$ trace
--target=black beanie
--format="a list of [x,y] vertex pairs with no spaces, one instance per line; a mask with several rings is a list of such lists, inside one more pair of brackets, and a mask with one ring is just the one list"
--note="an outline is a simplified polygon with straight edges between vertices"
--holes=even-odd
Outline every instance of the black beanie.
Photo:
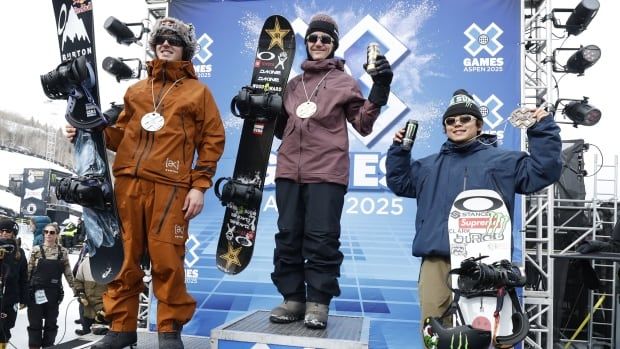
[[[334,41],[333,44],[334,46],[329,58],[333,57],[335,52],[339,45],[339,32],[338,27],[334,19],[328,15],[324,14],[315,14],[311,19],[306,32],[304,40],[306,40],[309,35],[314,32],[318,31],[323,32],[330,35]],[[311,57],[308,52],[308,58],[311,59]]]
[[450,103],[446,111],[444,112],[442,121],[445,121],[446,118],[451,116],[469,114],[480,120],[484,119],[483,118],[478,106],[471,95],[467,91],[463,89],[459,89],[453,93],[453,97],[451,98]]
[[19,231],[19,228],[18,224],[14,221],[10,219],[4,219],[0,221],[0,230],[6,230],[11,231],[13,234],[17,235]]

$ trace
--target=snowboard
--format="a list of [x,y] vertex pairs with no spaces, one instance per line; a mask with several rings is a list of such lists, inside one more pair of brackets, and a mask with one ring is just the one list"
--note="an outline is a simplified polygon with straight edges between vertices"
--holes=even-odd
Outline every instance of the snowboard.
[[[479,261],[488,265],[501,260],[511,260],[512,227],[510,217],[504,202],[496,191],[484,189],[462,191],[456,198],[451,208],[448,225],[451,259],[451,269],[461,268],[461,262],[466,258],[488,256]],[[462,295],[458,301],[466,324],[476,328],[493,332],[495,320],[494,315],[497,304],[497,297],[492,293],[487,296],[468,298]],[[504,303],[500,315],[499,336],[512,334],[512,322],[511,317],[513,312],[512,303],[507,293],[503,298]],[[452,287],[457,288],[457,275],[452,275]]]
[[[218,269],[228,274],[237,274],[247,267],[251,259],[254,247],[266,172],[274,135],[275,122],[281,111],[281,98],[287,83],[295,52],[295,33],[290,23],[282,16],[274,15],[267,18],[261,30],[253,63],[253,72],[250,86],[244,87],[231,103],[231,110],[234,115],[244,118],[236,160],[232,177],[218,179],[215,186],[215,194],[226,208],[216,251],[216,262]],[[225,182],[221,191],[220,186]]]
[[61,62],[54,75],[46,74],[41,77],[45,92],[51,99],[67,99],[66,120],[78,130],[74,142],[74,171],[76,176],[61,179],[56,185],[56,192],[58,199],[83,206],[82,216],[86,234],[86,243],[89,251],[92,274],[96,282],[105,284],[113,280],[120,270],[123,260],[123,251],[120,222],[116,208],[103,130],[108,125],[112,122],[107,114],[102,112],[99,105],[93,20],[93,1],[52,0],[56,23]]

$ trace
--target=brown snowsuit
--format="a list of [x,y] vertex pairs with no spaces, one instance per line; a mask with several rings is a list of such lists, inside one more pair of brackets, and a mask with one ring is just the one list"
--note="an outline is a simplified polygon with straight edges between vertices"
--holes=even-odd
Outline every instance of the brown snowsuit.
[[[151,260],[153,291],[158,300],[157,313],[158,332],[173,332],[189,321],[194,313],[196,302],[186,291],[184,273],[185,243],[188,237],[188,221],[184,219],[183,204],[189,189],[207,190],[212,184],[212,178],[224,147],[224,129],[217,106],[209,89],[197,80],[192,63],[188,61],[164,61],[157,59],[148,64],[148,78],[133,85],[127,90],[124,100],[124,109],[115,126],[106,129],[106,139],[109,148],[116,151],[113,171],[115,178],[115,195],[122,224],[125,260],[117,278],[110,283],[104,297],[104,308],[113,331],[135,331],[137,327],[137,318],[139,295],[144,288],[142,271],[139,264],[143,255],[147,249]],[[151,133],[140,126],[143,115],[152,112],[158,103],[157,111],[164,117],[164,127]],[[192,169],[195,151],[198,156]]]

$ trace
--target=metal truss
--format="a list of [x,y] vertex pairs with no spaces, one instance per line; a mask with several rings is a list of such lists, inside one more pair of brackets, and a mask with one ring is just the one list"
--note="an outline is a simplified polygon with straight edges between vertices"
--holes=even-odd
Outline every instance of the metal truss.
[[[561,291],[554,289],[555,272],[553,255],[559,255],[571,252],[583,240],[600,238],[603,233],[616,223],[618,195],[617,191],[618,171],[618,161],[616,156],[612,165],[604,165],[595,158],[593,195],[591,200],[569,200],[558,198],[556,184],[525,198],[523,209],[523,247],[528,283],[523,291],[524,305],[530,319],[530,332],[524,343],[525,348],[549,349],[574,344],[600,348],[615,348],[616,342],[614,324],[616,316],[616,302],[614,294],[617,286],[617,266],[615,262],[591,261],[592,267],[600,277],[601,285],[599,290],[589,292],[590,321],[584,320],[579,328],[563,328],[564,324],[554,324],[554,302],[561,302],[555,295]],[[524,0],[522,4],[522,54],[521,105],[527,107],[550,106],[557,98],[557,83],[553,74],[553,42],[556,38],[553,33],[551,0]],[[571,241],[566,247],[554,240],[570,232]],[[577,223],[575,219],[579,214],[587,217],[587,225]],[[603,185],[614,189],[605,191]],[[587,335],[577,336],[581,331]],[[575,213],[566,215],[571,209]],[[557,338],[554,344],[554,330]]]

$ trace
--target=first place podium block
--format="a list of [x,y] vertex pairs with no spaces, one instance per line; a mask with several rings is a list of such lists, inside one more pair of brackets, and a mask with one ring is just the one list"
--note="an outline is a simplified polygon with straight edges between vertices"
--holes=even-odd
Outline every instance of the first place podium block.
[[327,328],[323,330],[316,330],[305,328],[303,320],[287,324],[274,324],[269,321],[270,311],[259,310],[211,330],[210,349],[248,349],[252,348],[273,349],[313,348],[336,349],[368,349],[369,331],[369,321],[362,317],[330,315],[328,321]]

